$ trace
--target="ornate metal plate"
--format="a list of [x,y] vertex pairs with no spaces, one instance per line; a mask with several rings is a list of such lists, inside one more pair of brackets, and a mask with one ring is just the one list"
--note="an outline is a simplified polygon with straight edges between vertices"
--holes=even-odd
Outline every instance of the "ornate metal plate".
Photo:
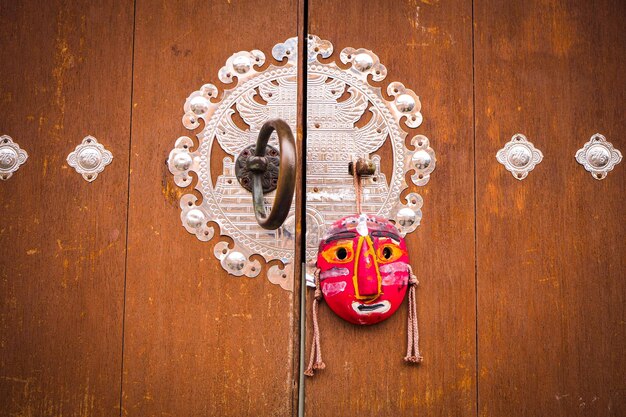
[[3,134],[0,138],[0,180],[6,180],[10,178],[28,158],[28,154],[25,150],[21,149],[19,145],[13,141],[11,137]]
[[111,152],[107,150],[93,136],[86,136],[73,152],[70,153],[67,158],[68,165],[75,168],[76,172],[82,175],[84,179],[90,182],[94,181],[97,177],[104,169],[108,165],[112,162],[113,156]]
[[[328,226],[338,219],[356,211],[355,191],[347,166],[355,157],[369,157],[376,166],[376,174],[363,178],[363,211],[393,219],[404,234],[415,230],[421,219],[422,197],[412,192],[401,202],[400,195],[408,187],[404,175],[414,169],[412,180],[419,187],[427,183],[435,166],[435,155],[426,137],[419,135],[412,138],[412,150],[405,146],[406,131],[401,127],[416,128],[422,123],[419,96],[399,82],[391,82],[385,90],[392,100],[385,99],[380,88],[369,85],[368,76],[378,83],[386,78],[387,70],[374,53],[365,49],[344,48],[338,57],[349,69],[342,69],[334,62],[320,62],[319,58],[329,58],[333,52],[333,44],[310,34],[308,41],[307,189],[306,256],[310,267],[315,262],[319,240]],[[275,265],[268,269],[268,279],[288,290],[292,288],[291,264],[294,254],[294,217],[292,212],[282,227],[275,231],[264,230],[255,223],[251,194],[238,184],[233,163],[241,152],[255,142],[260,128],[269,118],[282,118],[295,130],[297,86],[297,37],[274,46],[272,56],[282,64],[270,64],[264,72],[256,71],[265,61],[265,54],[258,50],[238,52],[229,58],[217,75],[221,81],[235,86],[220,93],[215,85],[206,84],[186,98],[182,125],[191,130],[198,128],[202,118],[206,126],[196,134],[199,145],[193,150],[194,143],[187,135],[179,138],[169,156],[168,165],[177,186],[186,187],[192,183],[191,171],[199,177],[195,187],[204,199],[200,205],[193,193],[181,197],[181,219],[185,228],[202,240],[210,240],[216,232],[206,222],[213,221],[219,225],[221,234],[230,236],[234,242],[232,249],[224,242],[218,243],[214,250],[224,269],[234,275],[258,276],[261,264],[249,257],[257,253],[267,261],[279,258],[285,265],[284,270]],[[223,161],[222,173],[213,181],[210,168],[212,151],[215,141],[228,155]],[[380,170],[381,157],[375,154],[387,140],[390,144],[393,155],[393,167],[388,167],[389,177]],[[274,192],[265,195],[267,205],[272,205]],[[276,145],[275,137],[269,143]]]
[[614,148],[612,144],[601,134],[597,133],[580,149],[576,153],[575,158],[587,171],[591,173],[592,177],[598,180],[604,179],[607,175],[616,165],[620,163],[622,159],[622,155],[620,151]]
[[543,158],[542,152],[535,148],[533,144],[522,134],[519,133],[514,135],[510,141],[505,145],[503,149],[499,150],[496,155],[498,162],[504,165],[507,170],[511,172],[514,177],[519,180],[526,178],[529,172],[533,170],[535,166],[541,162]]

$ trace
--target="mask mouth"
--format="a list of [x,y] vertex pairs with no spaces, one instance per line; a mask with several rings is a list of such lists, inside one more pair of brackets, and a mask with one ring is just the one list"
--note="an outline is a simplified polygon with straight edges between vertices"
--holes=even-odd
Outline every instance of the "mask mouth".
[[391,307],[391,303],[387,300],[382,301],[370,304],[364,304],[356,301],[352,303],[352,307],[355,312],[360,315],[364,315],[379,314],[385,313],[389,311]]

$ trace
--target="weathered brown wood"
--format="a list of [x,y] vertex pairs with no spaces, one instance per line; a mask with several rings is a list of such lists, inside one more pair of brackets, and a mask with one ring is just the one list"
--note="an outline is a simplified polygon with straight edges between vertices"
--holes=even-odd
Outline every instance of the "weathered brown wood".
[[[621,415],[626,413],[623,353],[626,347],[624,326],[626,214],[622,206],[626,190],[624,161],[603,181],[595,181],[574,159],[574,154],[593,133],[601,132],[625,153],[624,127],[626,36],[622,28],[625,9],[619,2],[475,1],[477,273],[478,285],[474,286],[474,223],[471,1],[373,2],[313,0],[310,7],[311,32],[334,42],[336,55],[346,46],[365,47],[377,53],[390,72],[386,81],[399,80],[421,96],[425,121],[415,132],[430,136],[439,164],[428,185],[418,190],[425,198],[423,225],[407,239],[419,278],[418,307],[424,364],[416,368],[405,365],[406,307],[385,323],[368,328],[349,326],[321,305],[322,347],[327,368],[306,382],[307,415],[542,415]],[[189,133],[179,123],[185,96],[205,82],[217,83],[216,72],[234,51],[257,48],[269,55],[272,45],[302,31],[297,11],[303,1],[186,4],[137,0],[136,26],[131,200],[122,411],[119,407],[126,225],[133,18],[133,4],[57,3],[0,3],[0,134],[10,134],[29,154],[28,162],[9,180],[0,182],[0,299],[0,415],[74,416],[147,415],[294,415],[297,406],[298,290],[290,294],[260,278],[229,278],[211,255],[213,244],[200,243],[180,226],[177,189],[164,163],[176,137]],[[67,155],[86,134],[93,134],[114,153],[114,162],[94,183],[87,183],[64,162]],[[544,161],[523,181],[516,181],[495,159],[495,153],[516,132],[524,133],[544,154]],[[479,315],[478,408],[476,403],[475,306]],[[389,149],[384,148],[382,161],[390,161]]]
[[[513,2],[475,0],[477,206],[479,373],[479,415],[484,416],[571,416],[575,415],[616,416],[626,414],[625,310],[626,300],[626,212],[623,205],[626,194],[626,173],[623,161],[604,181],[595,180],[574,159],[575,152],[596,132],[602,133],[619,149],[626,150],[624,106],[626,81],[623,65],[626,60],[625,3],[616,1],[578,2],[527,1]],[[522,181],[515,180],[495,159],[496,152],[517,132],[523,133],[544,153],[544,160]]]
[[[179,196],[187,191],[177,188],[164,162],[176,139],[183,135],[194,136],[181,125],[185,97],[209,81],[221,87],[216,74],[231,54],[241,50],[260,49],[270,62],[273,44],[297,35],[296,1],[260,2],[213,2],[197,1],[183,5],[175,1],[159,2],[138,0],[136,7],[136,21],[130,210],[124,363],[123,412],[131,416],[169,415],[182,416],[292,415],[293,410],[292,393],[294,361],[293,310],[294,294],[270,283],[263,272],[256,279],[228,276],[213,255],[213,243],[200,242],[183,228],[180,222]],[[214,155],[215,168],[221,167],[221,155]]]
[[[0,182],[0,381],[0,416],[111,416],[119,413],[122,335],[122,317],[128,170],[132,29],[133,7],[126,2],[57,1],[37,2],[3,1],[0,6],[0,134],[8,134],[28,152],[29,159],[11,179]],[[93,135],[113,153],[114,161],[90,184],[66,164],[66,157],[87,134]]]
[[[417,190],[425,199],[423,224],[407,238],[412,263],[420,281],[417,293],[421,343],[425,362],[416,368],[402,361],[406,351],[407,321],[406,305],[386,322],[370,327],[352,325],[335,316],[323,302],[320,307],[321,344],[327,368],[306,381],[306,414],[310,416],[475,415],[475,340],[474,231],[471,18],[471,1],[423,2],[380,1],[376,2],[312,0],[309,14],[311,33],[333,42],[335,60],[345,46],[368,48],[378,54],[389,72],[383,86],[392,81],[401,81],[421,97],[424,123],[409,136],[420,133],[429,137],[438,157],[438,166],[427,185]],[[382,151],[383,161],[392,161],[387,148]],[[311,338],[310,321],[307,337]]]

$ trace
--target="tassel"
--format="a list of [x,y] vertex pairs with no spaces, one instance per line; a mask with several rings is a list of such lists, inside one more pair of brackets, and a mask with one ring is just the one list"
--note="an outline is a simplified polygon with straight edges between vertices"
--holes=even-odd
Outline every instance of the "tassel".
[[409,277],[408,286],[409,284],[408,309],[408,321],[407,332],[408,336],[407,345],[407,353],[403,360],[409,363],[415,363],[417,364],[422,362],[423,358],[420,354],[419,347],[419,337],[418,324],[416,310],[416,294],[415,294],[418,283],[417,277],[413,273],[411,266],[408,266]]
[[320,270],[318,269],[314,272],[315,278],[315,294],[312,309],[313,331],[313,339],[311,349],[310,360],[307,368],[304,372],[304,375],[309,376],[314,376],[314,370],[321,370],[325,368],[325,365],[322,359],[320,340],[320,334],[318,320],[318,305],[322,298],[319,280],[319,276]]

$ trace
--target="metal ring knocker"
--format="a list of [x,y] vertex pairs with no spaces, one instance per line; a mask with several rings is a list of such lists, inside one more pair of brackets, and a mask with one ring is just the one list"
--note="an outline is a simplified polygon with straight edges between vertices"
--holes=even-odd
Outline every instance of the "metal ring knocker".
[[[240,183],[252,192],[254,211],[258,224],[265,229],[274,230],[282,225],[289,213],[295,189],[296,171],[295,173],[296,157],[295,140],[288,124],[280,119],[273,119],[266,122],[260,130],[254,150],[253,155],[239,155],[246,158],[242,162],[249,172],[252,180],[250,185],[238,176]],[[273,179],[272,184],[268,187],[267,181],[264,177],[271,165],[270,156],[275,157],[278,152],[267,143],[273,131],[277,132],[279,143],[280,159],[278,165],[279,169],[277,179]],[[274,189],[274,182],[276,191],[272,208],[269,214],[266,213],[263,194]],[[272,154],[266,155],[268,148]]]

